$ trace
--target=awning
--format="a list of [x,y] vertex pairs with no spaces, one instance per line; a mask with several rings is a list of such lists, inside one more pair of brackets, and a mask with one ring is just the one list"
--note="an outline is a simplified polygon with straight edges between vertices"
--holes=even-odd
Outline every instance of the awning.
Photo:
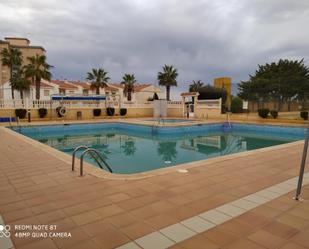
[[70,100],[74,101],[81,100],[79,101],[88,100],[86,101],[93,100],[104,100],[107,98],[104,96],[53,96],[52,95],[51,100]]

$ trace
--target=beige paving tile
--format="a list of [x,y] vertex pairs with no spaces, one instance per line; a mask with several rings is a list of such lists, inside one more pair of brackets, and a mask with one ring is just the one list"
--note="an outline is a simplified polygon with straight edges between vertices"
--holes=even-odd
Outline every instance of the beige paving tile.
[[210,229],[216,226],[214,224],[203,219],[197,216],[194,217],[190,218],[185,220],[181,222],[180,223],[184,225],[190,229],[198,233],[200,233]]
[[8,249],[13,248],[13,246],[12,242],[10,238],[2,237],[0,237],[0,248],[3,249]]
[[220,224],[221,224],[231,219],[232,217],[219,211],[214,209],[215,210],[211,210],[198,215],[200,217],[217,225]]
[[259,204],[263,204],[269,201],[269,199],[267,199],[258,195],[254,194],[252,194],[247,196],[246,196],[241,199],[243,199]]
[[284,182],[282,183],[280,183],[274,186],[282,189],[283,189],[287,191],[291,191],[295,189],[295,185],[291,185]]
[[170,226],[162,229],[160,231],[162,234],[174,241],[178,243],[179,242],[191,237],[197,234],[197,233],[189,229],[183,225],[179,223],[177,223],[175,224]]
[[239,199],[230,203],[232,205],[246,210],[250,210],[258,206],[259,204],[249,201],[245,199]]
[[135,241],[138,245],[145,249],[164,249],[169,247],[176,243],[175,242],[169,239],[160,233],[158,232],[154,232],[152,233],[147,235],[143,237],[136,240]]
[[240,215],[246,212],[246,210],[242,208],[237,207],[230,204],[227,204],[223,205],[215,209],[230,216],[235,217]]
[[[13,245],[10,237],[3,236],[5,235],[3,234],[4,235],[0,237],[0,248],[3,249],[8,249],[13,247]],[[4,232],[4,228],[3,226],[7,225],[5,224],[3,219],[1,215],[0,216],[0,223],[2,230],[0,230],[1,233]],[[13,232],[11,231],[7,231],[11,234]],[[9,233],[4,233],[7,234]]]
[[263,191],[256,192],[255,195],[257,195],[266,199],[271,200],[280,196],[281,194],[273,192],[266,190],[261,190]]

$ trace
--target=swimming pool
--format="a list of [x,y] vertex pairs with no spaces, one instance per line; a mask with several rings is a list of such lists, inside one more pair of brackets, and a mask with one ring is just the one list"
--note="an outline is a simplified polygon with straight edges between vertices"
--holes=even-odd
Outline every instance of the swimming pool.
[[[231,129],[226,130],[222,124],[205,124],[169,127],[163,127],[140,125],[124,123],[97,123],[93,124],[82,124],[37,126],[12,128],[24,135],[71,155],[74,148],[81,145],[85,145],[97,149],[107,157],[107,161],[114,173],[128,174],[148,171],[161,168],[174,166],[180,164],[246,151],[282,144],[302,139],[305,137],[305,129],[277,126],[233,124]],[[86,160],[94,165],[96,165],[92,158],[87,157]],[[78,158],[81,152],[77,153]]]

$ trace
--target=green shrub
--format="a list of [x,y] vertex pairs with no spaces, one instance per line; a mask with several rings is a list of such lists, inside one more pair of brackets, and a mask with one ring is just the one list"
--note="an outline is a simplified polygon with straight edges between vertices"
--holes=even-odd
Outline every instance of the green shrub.
[[264,108],[262,109],[258,109],[258,115],[262,118],[267,118],[269,113],[270,112],[268,108]]
[[40,108],[39,107],[38,112],[40,118],[44,118],[47,114],[47,109],[45,108]]
[[308,111],[301,111],[300,113],[300,117],[304,119],[304,120],[308,120]]
[[15,113],[16,117],[20,117],[18,118],[23,119],[26,117],[27,111],[26,109],[15,109]]
[[101,109],[93,109],[93,115],[96,116],[100,116],[101,114]]
[[121,108],[120,110],[120,114],[121,116],[125,116],[127,113],[127,109],[125,108]]
[[221,114],[225,114],[228,110],[228,108],[224,105],[222,105],[221,108]]
[[231,102],[231,112],[234,113],[242,113],[243,111],[243,101],[242,99],[238,97],[234,97]]
[[107,107],[106,110],[108,116],[113,116],[115,113],[115,108],[111,107]]
[[270,113],[271,115],[275,120],[278,116],[278,111],[274,110],[271,110]]

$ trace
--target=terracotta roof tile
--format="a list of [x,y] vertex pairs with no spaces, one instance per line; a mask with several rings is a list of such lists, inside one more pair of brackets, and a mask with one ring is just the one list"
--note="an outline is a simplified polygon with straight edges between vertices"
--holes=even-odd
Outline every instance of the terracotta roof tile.
[[[52,86],[43,82],[41,82],[40,86],[43,88],[54,88]],[[30,84],[31,86],[35,86],[35,82],[31,82]]]
[[78,81],[68,81],[74,85],[77,85],[81,87],[86,90],[90,90],[90,84],[86,82]]
[[71,83],[71,84],[66,82],[62,80],[52,80],[51,82],[58,85],[60,89],[74,89],[74,90],[78,88],[75,86]]
[[119,89],[115,87],[111,86],[107,86],[109,87],[105,87],[105,90],[110,91],[119,91]]
[[[135,84],[134,89],[135,92],[139,92],[143,90],[143,89],[152,85],[153,84]],[[123,84],[119,83],[113,83],[108,85],[111,85],[118,88],[122,88],[122,89],[124,88]]]

